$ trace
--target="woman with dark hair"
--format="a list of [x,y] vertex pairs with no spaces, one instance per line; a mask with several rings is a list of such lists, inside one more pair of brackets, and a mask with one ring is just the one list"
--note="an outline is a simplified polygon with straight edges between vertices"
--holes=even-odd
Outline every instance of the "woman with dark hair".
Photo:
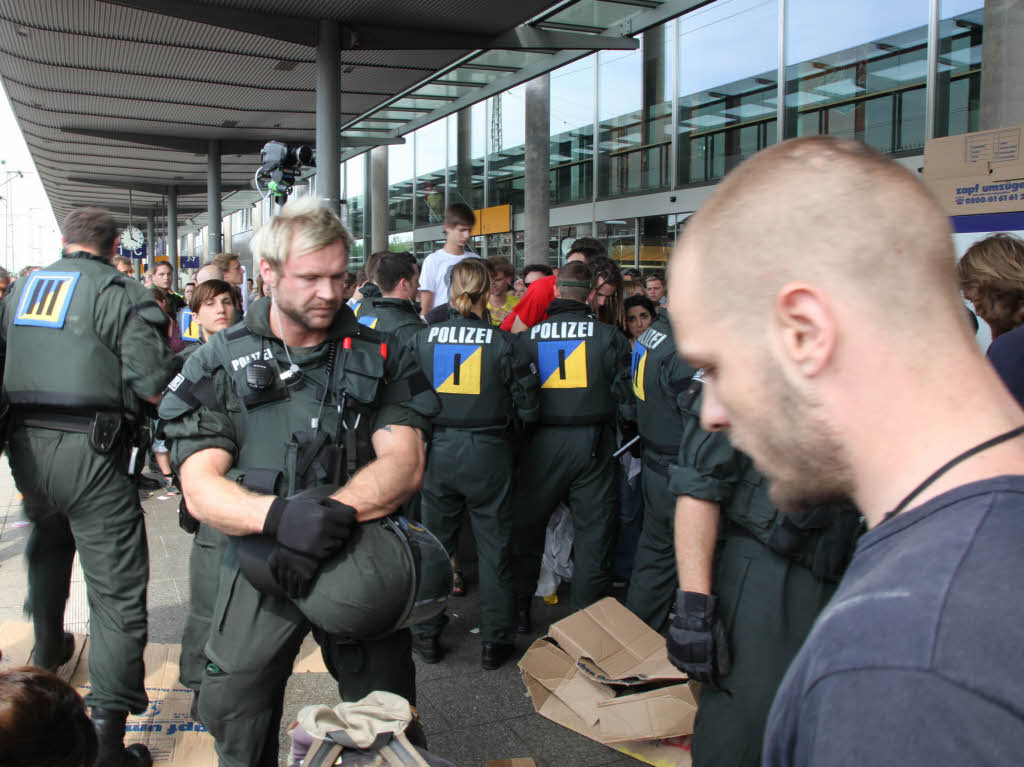
[[635,294],[626,298],[623,304],[626,322],[626,334],[632,345],[653,321],[656,316],[657,310],[653,302],[644,294]]
[[98,738],[83,701],[74,688],[55,675],[35,667],[23,667],[0,672],[0,764],[9,767],[93,767],[98,757]]

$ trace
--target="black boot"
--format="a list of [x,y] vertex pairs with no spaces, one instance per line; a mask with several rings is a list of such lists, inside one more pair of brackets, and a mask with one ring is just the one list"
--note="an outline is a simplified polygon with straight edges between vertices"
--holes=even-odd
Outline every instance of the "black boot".
[[92,708],[91,718],[95,726],[99,742],[99,757],[95,767],[152,767],[152,760],[149,750],[141,744],[133,744],[126,748],[124,744],[125,725],[128,712]]
[[520,634],[527,634],[532,633],[531,604],[532,597],[518,598],[517,611],[517,615],[516,632]]

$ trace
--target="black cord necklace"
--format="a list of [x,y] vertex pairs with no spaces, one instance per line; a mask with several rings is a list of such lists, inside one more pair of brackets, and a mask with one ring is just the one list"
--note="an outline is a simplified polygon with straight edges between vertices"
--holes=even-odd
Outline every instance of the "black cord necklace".
[[965,460],[983,451],[1010,440],[1024,433],[1024,425],[1015,428],[981,443],[959,454],[939,468],[914,489],[891,511],[880,520],[884,523],[904,510],[920,493],[944,474]]

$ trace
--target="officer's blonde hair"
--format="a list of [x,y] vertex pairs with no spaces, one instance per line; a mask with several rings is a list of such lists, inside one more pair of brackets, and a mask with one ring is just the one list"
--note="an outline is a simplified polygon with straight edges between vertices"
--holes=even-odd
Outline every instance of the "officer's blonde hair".
[[451,304],[462,316],[468,316],[477,302],[490,292],[491,280],[487,267],[481,259],[470,257],[456,263],[451,272]]
[[289,201],[278,214],[260,227],[250,242],[250,248],[255,258],[266,260],[276,273],[280,273],[289,255],[300,255],[316,251],[340,241],[344,242],[346,253],[351,252],[352,236],[339,218],[316,197],[307,196]]

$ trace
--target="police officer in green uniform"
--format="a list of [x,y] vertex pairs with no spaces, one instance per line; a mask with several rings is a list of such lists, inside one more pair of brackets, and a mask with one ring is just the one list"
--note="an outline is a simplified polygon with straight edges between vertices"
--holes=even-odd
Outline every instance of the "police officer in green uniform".
[[[491,280],[485,264],[478,259],[466,259],[454,265],[451,275],[452,306],[449,320],[429,327],[414,337],[410,345],[441,400],[441,413],[434,421],[433,434],[422,494],[423,525],[437,536],[451,555],[455,548],[462,510],[468,511],[479,557],[481,661],[484,670],[497,669],[513,653],[515,632],[515,601],[510,548],[512,522],[510,496],[514,459],[513,426],[536,421],[538,411],[536,370],[520,338],[494,327],[484,318]],[[428,664],[439,661],[442,654],[438,639],[446,620],[444,615],[414,627],[414,648]]]
[[[390,612],[390,602],[409,598],[384,587],[397,555],[397,540],[374,534],[420,483],[425,462],[424,438],[439,407],[436,396],[410,354],[389,337],[359,324],[341,299],[351,237],[336,216],[312,197],[292,200],[254,236],[251,248],[260,261],[261,276],[272,288],[272,301],[255,302],[243,322],[214,336],[188,359],[182,372],[167,388],[160,410],[188,509],[200,522],[231,536],[262,535],[272,545],[265,562],[279,589],[294,599],[309,594],[324,563],[345,556],[360,556],[364,578],[379,579],[382,585],[374,600],[348,606],[371,618],[379,610]],[[285,686],[303,638],[312,629],[344,700],[357,700],[374,690],[387,690],[415,702],[415,675],[408,629],[371,637],[335,627],[330,634],[312,625],[292,599],[258,590],[241,570],[242,542],[232,539],[223,555],[199,705],[201,719],[215,738],[221,766],[232,767],[277,766],[279,723]],[[290,498],[300,490],[341,485],[331,496]]]
[[107,210],[83,207],[70,213],[63,223],[63,258],[17,282],[11,295],[0,304],[0,344],[5,354],[4,395],[11,408],[8,458],[32,528],[26,550],[29,585],[27,606],[34,620],[36,665],[54,669],[68,659],[73,651],[73,638],[62,629],[74,553],[77,549],[85,576],[90,613],[89,693],[85,696],[100,738],[100,765],[150,765],[149,752],[141,745],[123,748],[126,715],[143,713],[148,703],[144,685],[143,651],[147,640],[146,595],[149,565],[145,526],[130,463],[141,460],[138,444],[145,403],[155,404],[175,368],[166,341],[168,319],[147,290],[112,267],[118,234],[117,225]]
[[413,301],[417,293],[419,269],[415,257],[410,253],[388,253],[383,254],[376,263],[375,280],[380,292],[379,296],[365,297],[357,304],[358,312],[357,318],[360,323],[374,329],[390,333],[395,336],[399,343],[404,345],[426,325]]
[[[179,504],[179,523],[186,532],[194,535],[189,561],[190,599],[182,636],[178,678],[183,684],[196,692],[192,706],[192,717],[198,719],[198,694],[207,660],[205,650],[217,589],[218,575],[221,556],[229,538],[210,525],[201,525],[190,515],[183,500]],[[188,312],[194,322],[196,342],[187,344],[175,357],[181,365],[211,337],[234,324],[235,310],[232,286],[223,280],[211,279],[199,284],[192,293]]]
[[654,321],[635,342],[632,355],[632,388],[636,399],[637,425],[643,448],[643,467],[641,483],[644,505],[644,517],[626,603],[628,608],[656,630],[660,631],[665,623],[675,595],[677,580],[676,562],[673,538],[675,507],[675,496],[669,488],[669,467],[675,460],[682,435],[682,414],[694,369],[676,354],[667,311],[663,306]]
[[679,497],[675,519],[680,588],[676,597],[676,615],[669,629],[667,644],[670,661],[702,684],[692,748],[694,766],[758,766],[768,711],[785,671],[835,589],[852,554],[862,523],[854,506],[840,503],[815,508],[799,516],[784,514],[769,500],[767,480],[754,466],[749,457],[733,448],[724,432],[706,432],[700,428],[700,377],[697,373],[683,421],[683,433],[677,461],[670,469],[670,489]]
[[618,328],[600,322],[586,303],[594,294],[594,276],[589,266],[582,262],[571,262],[560,270],[546,319],[522,334],[540,376],[540,425],[523,448],[514,500],[513,557],[519,615],[516,629],[525,634],[530,631],[529,605],[537,582],[548,520],[560,502],[568,502],[574,524],[572,606],[577,611],[606,595],[610,588],[618,504],[614,458],[616,417],[633,420],[635,410],[629,379],[630,346]]

